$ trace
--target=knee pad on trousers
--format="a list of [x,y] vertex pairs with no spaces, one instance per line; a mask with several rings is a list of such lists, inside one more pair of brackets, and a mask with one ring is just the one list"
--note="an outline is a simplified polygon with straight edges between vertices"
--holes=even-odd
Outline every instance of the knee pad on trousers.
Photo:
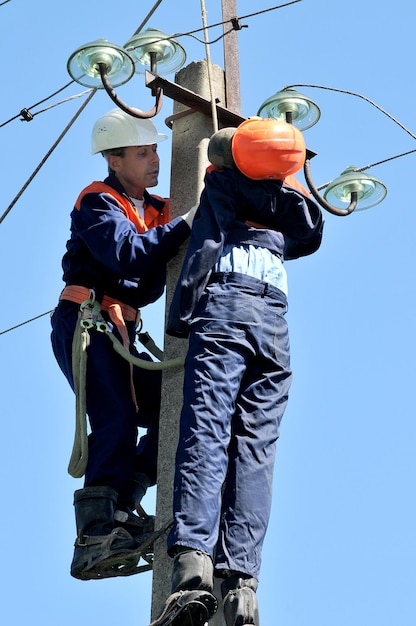
[[237,574],[230,576],[223,581],[221,585],[221,591],[223,599],[224,615],[225,621],[227,626],[259,626],[259,622],[258,603],[256,593],[258,582],[255,578],[244,578]]
[[204,590],[212,592],[213,588],[213,562],[209,555],[201,551],[184,548],[179,548],[180,551],[174,557],[172,577],[172,593],[181,590]]

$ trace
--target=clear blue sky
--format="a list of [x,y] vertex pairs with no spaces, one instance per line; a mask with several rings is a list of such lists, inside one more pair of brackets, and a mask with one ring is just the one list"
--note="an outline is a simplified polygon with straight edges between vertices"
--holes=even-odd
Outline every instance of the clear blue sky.
[[[369,170],[389,187],[386,200],[375,208],[342,218],[327,214],[323,245],[316,255],[287,264],[290,284],[289,314],[294,380],[289,406],[283,422],[275,475],[273,512],[265,546],[259,592],[262,625],[307,626],[412,626],[416,619],[416,514],[414,493],[416,424],[414,403],[415,351],[414,234],[416,227],[412,177],[416,155],[409,155]],[[49,338],[49,317],[44,317],[1,336],[1,517],[2,597],[0,617],[3,624],[53,626],[133,624],[147,626],[150,614],[151,574],[102,581],[80,582],[68,575],[75,535],[72,496],[82,483],[66,474],[74,433],[74,397],[53,358]],[[286,85],[315,84],[358,92],[371,99],[415,133],[414,28],[409,0],[387,4],[372,0],[351,0],[347,3],[307,0],[242,22],[249,25],[239,33],[242,115],[254,115],[263,100]],[[105,177],[104,160],[90,154],[90,130],[96,118],[114,106],[104,91],[98,92],[0,225],[0,258],[2,297],[0,332],[54,308],[62,285],[60,263],[69,231],[69,213],[80,190],[91,181]],[[81,45],[101,37],[123,46],[153,6],[153,1],[74,0],[63,5],[50,0],[12,1],[0,5],[0,47],[2,58],[0,125],[70,82],[66,67],[68,56]],[[317,186],[337,177],[347,165],[363,166],[415,148],[414,138],[365,101],[342,93],[299,87],[319,104],[322,115],[319,124],[304,133],[308,147],[319,154],[311,164]],[[38,115],[30,123],[16,119],[0,128],[2,162],[0,215],[8,207],[83,102],[79,97]],[[171,34],[201,28],[200,0],[165,0],[147,24]],[[136,76],[117,92],[133,106],[148,110],[153,102],[142,76]],[[163,302],[143,312],[145,327],[161,345],[163,341]],[[170,140],[161,145],[162,169],[158,193],[169,195]],[[189,36],[180,38],[190,62],[205,58],[205,47]],[[274,2],[237,0],[239,16],[273,6]],[[206,0],[208,24],[221,21],[221,0]],[[85,91],[76,83],[35,110]],[[163,119],[172,113],[172,102],[167,98],[155,124],[170,135]],[[212,61],[223,65],[221,41],[211,46]],[[145,497],[149,513],[154,507],[154,492]],[[212,29],[209,38],[215,39],[222,30]]]

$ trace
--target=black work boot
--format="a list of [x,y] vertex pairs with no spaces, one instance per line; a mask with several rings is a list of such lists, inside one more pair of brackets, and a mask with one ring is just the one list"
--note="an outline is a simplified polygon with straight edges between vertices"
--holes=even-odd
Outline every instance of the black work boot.
[[202,551],[179,547],[174,559],[172,578],[172,593],[167,599],[160,615],[150,626],[203,626],[215,613],[217,609],[217,600],[212,593],[213,587],[213,564],[211,558]]
[[259,622],[258,603],[256,593],[258,581],[254,578],[237,573],[231,575],[222,582],[221,589],[223,600],[224,617],[227,626],[259,626]]
[[213,574],[214,570],[212,560],[209,555],[199,550],[190,549],[183,546],[178,546],[174,557],[171,584],[172,593],[181,590],[204,590],[212,592],[213,588]]
[[124,563],[129,556],[135,556],[138,544],[126,530],[121,528],[115,528],[114,521],[114,514],[117,501],[117,492],[110,487],[103,486],[87,487],[74,492],[74,501],[77,531],[74,554],[71,566],[71,575],[76,578],[84,580],[106,577],[105,572],[106,568],[115,569],[120,563]]

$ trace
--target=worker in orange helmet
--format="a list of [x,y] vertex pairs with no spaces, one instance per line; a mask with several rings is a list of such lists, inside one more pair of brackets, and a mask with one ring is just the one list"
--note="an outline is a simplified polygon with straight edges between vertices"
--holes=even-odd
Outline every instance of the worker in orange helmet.
[[174,336],[190,338],[185,364],[183,398],[175,470],[173,504],[173,525],[167,541],[168,553],[173,559],[171,593],[153,626],[202,626],[216,612],[218,600],[213,593],[214,575],[222,579],[221,589],[226,626],[259,626],[257,595],[262,547],[270,515],[273,471],[280,423],[286,407],[292,377],[288,331],[285,315],[287,308],[287,278],[283,261],[314,253],[321,244],[323,224],[322,214],[316,202],[292,176],[302,165],[305,157],[303,137],[288,124],[252,117],[235,129],[222,129],[211,138],[207,154],[215,167],[208,168],[185,259],[169,312],[167,332]]

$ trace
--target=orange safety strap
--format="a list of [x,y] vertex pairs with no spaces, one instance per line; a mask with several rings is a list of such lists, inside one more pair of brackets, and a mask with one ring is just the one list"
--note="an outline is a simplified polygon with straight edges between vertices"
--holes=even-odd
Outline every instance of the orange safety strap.
[[[129,352],[130,341],[122,311],[121,307],[119,303],[114,302],[108,306],[107,311],[110,318],[114,325],[116,326],[121,337],[124,348]],[[134,385],[133,374],[133,367],[132,363],[129,364],[130,370],[130,379],[131,395],[137,412],[139,409],[137,402],[136,394]]]
[[[129,352],[130,341],[125,321],[132,321],[136,322],[139,318],[140,313],[132,307],[106,295],[105,295],[101,304],[101,308],[108,313],[110,319],[117,328],[122,340],[124,348]],[[77,285],[69,285],[64,288],[60,296],[59,300],[68,300],[80,304],[87,300],[91,297],[91,290],[85,287]],[[130,362],[130,382],[132,398],[137,411],[139,410],[134,386],[133,375],[133,366]]]
[[[108,311],[109,307],[115,304],[120,306],[124,321],[135,322],[138,320],[139,313],[135,308],[107,295],[104,295],[101,305],[102,310]],[[89,299],[91,294],[91,290],[85,287],[77,285],[67,285],[60,294],[60,300],[68,300],[80,304]]]

